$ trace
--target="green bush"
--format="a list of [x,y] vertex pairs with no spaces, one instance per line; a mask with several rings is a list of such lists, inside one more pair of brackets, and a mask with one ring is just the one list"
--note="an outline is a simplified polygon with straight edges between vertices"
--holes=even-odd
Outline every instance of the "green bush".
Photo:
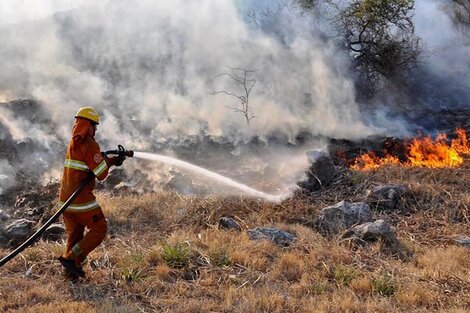
[[225,249],[218,249],[220,250],[212,251],[210,254],[210,258],[213,265],[219,267],[230,266],[232,265],[232,261],[229,254],[228,253]]
[[125,268],[122,275],[122,279],[129,283],[133,282],[137,282],[141,280],[145,275],[144,276],[143,271],[135,268]]
[[389,276],[383,276],[372,280],[372,284],[374,292],[378,293],[380,295],[385,297],[389,297],[393,295],[396,291],[396,287],[394,282],[392,278]]
[[163,249],[162,254],[162,258],[169,267],[176,268],[180,268],[184,267],[188,264],[189,260],[189,252],[190,252],[188,248],[185,244],[181,243],[177,243],[173,245],[168,244],[163,242],[162,247]]
[[353,269],[343,266],[340,265],[335,268],[332,274],[333,278],[337,285],[343,285],[348,286],[351,282],[356,276],[356,271]]

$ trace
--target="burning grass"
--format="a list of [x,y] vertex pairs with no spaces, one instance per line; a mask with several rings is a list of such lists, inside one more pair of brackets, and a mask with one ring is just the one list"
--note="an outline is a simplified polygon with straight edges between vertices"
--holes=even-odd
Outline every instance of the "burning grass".
[[[300,193],[278,205],[242,198],[208,198],[186,197],[173,193],[161,192],[139,196],[123,195],[116,197],[100,192],[99,199],[109,220],[110,235],[100,247],[90,255],[86,270],[89,278],[79,283],[72,283],[65,280],[54,257],[60,253],[64,244],[41,241],[0,269],[0,311],[11,312],[143,312],[404,312],[467,312],[470,308],[470,275],[469,250],[456,245],[453,239],[461,234],[468,235],[470,220],[468,186],[470,182],[470,161],[464,158],[461,167],[439,169],[387,166],[370,171],[344,171],[340,179],[327,189],[310,194]],[[409,186],[408,193],[395,212],[374,212],[376,218],[383,218],[396,228],[399,240],[413,254],[407,258],[387,249],[380,243],[354,247],[336,238],[324,237],[313,228],[312,222],[321,208],[343,200],[358,201],[363,199],[367,189],[379,183],[400,183]],[[267,241],[254,242],[249,240],[246,232],[224,231],[217,228],[219,217],[230,215],[240,222],[243,230],[259,226],[274,226],[294,233],[298,238],[292,247],[284,248]]]
[[386,153],[379,157],[376,152],[372,151],[368,153],[361,155],[355,159],[351,168],[357,170],[368,170],[387,165],[395,165],[399,164],[410,167],[424,167],[433,168],[456,167],[461,166],[463,162],[463,155],[470,155],[470,146],[468,142],[466,130],[457,128],[455,131],[456,138],[449,141],[446,134],[439,133],[434,141],[429,135],[423,138],[414,138],[405,148],[405,155],[403,161],[397,155]]

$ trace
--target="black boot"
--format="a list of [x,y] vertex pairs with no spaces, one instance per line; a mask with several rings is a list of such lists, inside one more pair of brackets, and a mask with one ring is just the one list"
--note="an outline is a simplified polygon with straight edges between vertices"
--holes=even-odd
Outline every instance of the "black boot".
[[77,266],[74,260],[70,260],[66,259],[62,256],[61,255],[58,259],[61,264],[64,268],[66,273],[72,277],[73,278],[85,277],[85,274],[82,268]]

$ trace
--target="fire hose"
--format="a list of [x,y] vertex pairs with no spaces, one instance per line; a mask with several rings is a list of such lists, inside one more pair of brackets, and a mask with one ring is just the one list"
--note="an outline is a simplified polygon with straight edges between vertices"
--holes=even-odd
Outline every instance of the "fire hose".
[[[85,178],[71,195],[53,216],[48,219],[39,229],[24,242],[13,251],[9,254],[0,260],[0,268],[29,246],[37,239],[41,236],[44,231],[63,213],[74,200],[85,186],[95,177],[94,173],[90,170]],[[118,149],[114,150],[109,150],[101,153],[106,156],[111,155],[116,155],[122,158],[129,157],[133,157],[134,153],[132,150],[125,150],[122,145],[118,145]]]

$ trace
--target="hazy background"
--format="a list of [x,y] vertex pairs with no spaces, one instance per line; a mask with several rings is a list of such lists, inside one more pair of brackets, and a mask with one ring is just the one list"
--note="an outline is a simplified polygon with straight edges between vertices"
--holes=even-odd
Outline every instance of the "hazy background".
[[[70,134],[74,114],[80,106],[93,106],[103,115],[97,138],[105,150],[120,143],[131,149],[146,151],[164,151],[179,156],[170,147],[190,145],[207,138],[226,144],[226,150],[206,145],[193,155],[186,153],[186,160],[204,160],[216,169],[230,175],[245,166],[260,174],[258,178],[250,176],[250,181],[263,180],[266,169],[273,169],[279,173],[278,185],[291,185],[307,167],[305,153],[308,149],[325,147],[324,140],[312,140],[308,146],[299,146],[296,138],[302,133],[338,138],[356,139],[375,134],[405,135],[408,131],[407,124],[401,118],[389,118],[390,105],[381,107],[384,97],[376,99],[378,110],[368,111],[357,103],[349,57],[338,46],[338,42],[322,20],[300,12],[291,5],[278,8],[289,1],[210,0],[136,1],[112,0],[92,4],[88,1],[30,1],[8,0],[0,2],[0,103],[17,99],[35,99],[40,103],[35,114],[49,120],[38,123],[25,112],[12,110],[11,106],[0,106],[1,146],[8,142],[22,143],[30,147],[42,147],[9,159],[0,159],[0,187],[5,188],[13,184],[15,169],[31,168],[33,172],[59,178],[63,153]],[[442,8],[442,1],[417,0],[415,19],[416,32],[427,49],[422,58],[422,70],[416,80],[417,92],[423,91],[422,105],[439,106],[468,106],[470,74],[468,41],[455,28]],[[222,73],[230,73],[230,67],[257,70],[249,76],[257,81],[250,97],[250,104],[256,117],[248,128],[242,115],[226,107],[237,105],[238,100],[223,94],[211,96],[211,92],[223,90],[241,94],[240,86]],[[435,90],[433,81],[441,86],[444,81],[451,95],[464,101],[446,101],[438,97],[430,98],[428,90]],[[129,172],[147,165],[139,162],[126,164]],[[256,137],[258,143],[254,148],[245,146]],[[275,19],[267,14],[270,10],[279,10]],[[278,139],[276,145],[269,142],[273,137]],[[235,177],[243,179],[243,173]]]

